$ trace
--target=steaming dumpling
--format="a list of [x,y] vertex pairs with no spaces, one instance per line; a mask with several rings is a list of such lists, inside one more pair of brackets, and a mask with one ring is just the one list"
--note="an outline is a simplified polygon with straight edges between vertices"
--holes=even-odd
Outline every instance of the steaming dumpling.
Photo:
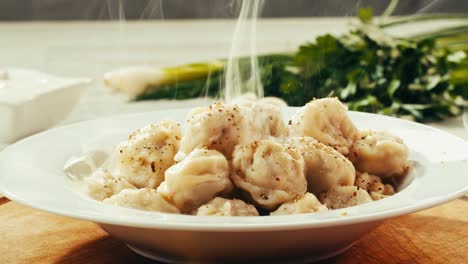
[[354,142],[359,132],[347,115],[347,107],[335,98],[322,98],[324,99],[313,100],[297,111],[290,123],[290,135],[295,136],[307,136],[312,137],[321,142],[334,148],[344,155],[347,155],[351,146]]
[[195,215],[202,216],[259,216],[258,212],[254,206],[246,203],[244,201],[237,199],[228,199],[217,197],[210,201],[206,204],[199,207]]
[[286,107],[288,106],[286,102],[280,98],[276,97],[265,97],[258,100],[261,103],[265,103],[273,105],[280,107]]
[[200,108],[196,109],[189,114],[184,138],[182,140],[180,150],[176,157],[177,162],[181,160],[196,147],[204,147],[216,150],[222,153],[229,159],[235,146],[239,144],[247,144],[257,140],[265,139],[271,136],[276,137],[281,136],[286,134],[286,128],[282,118],[281,111],[278,106],[268,103],[251,103],[251,101],[237,105],[227,105],[220,103],[213,104],[208,108]]
[[270,210],[277,208],[281,204],[294,200],[296,197],[301,196],[306,192],[307,184],[304,174],[304,161],[300,154],[294,149],[274,142],[270,140],[264,140],[246,145],[237,146],[234,152],[232,164],[233,168],[233,172],[231,176],[236,186],[248,193],[251,199],[260,207]]
[[310,213],[328,210],[328,208],[320,203],[316,196],[310,193],[306,193],[306,194],[299,198],[289,202],[283,204],[275,211],[270,213],[270,215],[282,215],[295,214]]
[[87,189],[88,195],[97,200],[101,201],[112,196],[112,195],[116,194],[125,189],[134,189],[136,188],[126,180],[121,178],[116,178],[112,176],[109,172],[102,169],[96,171],[90,176],[85,179],[85,184]]
[[164,196],[163,196],[154,189],[146,188],[140,189],[127,189],[123,190],[119,193],[111,197],[104,200],[103,202],[109,204],[125,207],[138,209],[142,210],[162,212],[169,213],[180,213],[180,211],[173,205],[166,200]]
[[239,144],[250,144],[250,143],[271,137],[281,137],[287,135],[287,129],[283,119],[280,107],[267,101],[261,100],[257,102],[243,104],[239,104],[242,113],[241,134]]
[[233,189],[233,185],[229,177],[229,167],[228,162],[224,156],[219,152],[215,150],[202,149],[196,148],[183,160],[168,169],[165,174],[165,181],[156,189],[169,198],[172,202],[177,207],[184,213],[188,213],[209,201],[220,194],[227,193]]
[[164,179],[164,173],[166,169],[174,164],[174,157],[179,147],[179,143],[181,136],[180,126],[176,123],[171,121],[166,121],[156,125],[150,125],[138,130],[131,134],[128,140],[119,145],[117,153],[117,168],[122,177],[126,178],[130,183],[139,188],[147,187],[152,188],[156,188]]
[[229,157],[240,138],[240,128],[241,116],[239,107],[237,106],[226,105],[221,103],[216,103],[207,108],[196,108],[188,115],[185,133],[181,143],[180,149],[175,159],[178,161],[183,160],[190,152],[196,148],[200,148],[204,147],[216,150]]
[[344,208],[369,202],[373,201],[368,192],[363,189],[359,188],[355,186],[338,186],[333,188],[327,192],[322,194],[319,196],[320,200],[324,205],[330,209],[337,209]]
[[286,102],[280,98],[276,97],[269,97],[257,98],[255,95],[251,94],[246,94],[236,98],[230,103],[235,104],[240,104],[245,105],[257,103],[264,104],[269,104],[280,107],[286,107],[288,106]]
[[247,142],[253,133],[254,135],[255,141],[265,138],[269,136],[276,137],[281,137],[287,135],[287,129],[283,119],[283,115],[281,113],[281,106],[279,106],[277,102],[273,102],[273,99],[268,100],[265,98],[249,104],[245,105],[240,104],[243,114],[242,119],[246,127],[244,127],[244,133],[240,143],[243,144],[248,144],[253,142]]
[[344,186],[353,185],[355,177],[355,171],[354,167],[350,161],[340,153],[334,149],[321,143],[310,137],[296,137],[288,140],[288,144],[298,150],[304,158],[305,166],[305,174],[308,184],[308,191],[317,194],[328,190],[335,186]]
[[379,200],[395,193],[393,186],[389,184],[383,184],[381,179],[377,176],[366,173],[362,173],[356,172],[356,179],[354,185],[365,190],[369,192],[373,200]]
[[353,163],[357,170],[367,172],[378,176],[384,178],[395,176],[401,176],[405,175],[409,167],[408,160],[408,149],[401,139],[387,132],[361,131],[360,133],[360,137],[353,145],[349,158]]

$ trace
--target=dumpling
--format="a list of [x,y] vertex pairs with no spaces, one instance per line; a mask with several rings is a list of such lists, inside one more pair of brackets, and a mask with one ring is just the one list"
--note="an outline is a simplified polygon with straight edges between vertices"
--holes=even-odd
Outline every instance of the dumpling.
[[174,164],[174,157],[178,150],[181,137],[180,127],[177,123],[170,121],[166,121],[156,125],[150,125],[136,131],[130,135],[129,139],[118,146],[116,155],[117,169],[121,176],[126,179],[133,185],[139,188],[147,187],[152,188],[156,188],[164,179],[164,174],[167,168]]
[[368,192],[363,189],[359,188],[355,186],[338,186],[333,188],[327,192],[320,195],[319,198],[322,203],[329,209],[337,209],[344,208],[370,202],[373,200],[368,193]]
[[196,215],[201,216],[258,216],[259,214],[255,207],[252,205],[248,204],[241,200],[237,199],[228,199],[217,197],[207,203],[199,207],[196,212]]
[[212,199],[220,194],[227,193],[233,189],[233,185],[229,177],[229,167],[228,162],[224,156],[219,152],[215,150],[202,149],[196,148],[183,160],[168,169],[165,174],[165,181],[159,186],[157,190],[167,197],[170,201],[184,213],[189,213]]
[[107,204],[115,205],[125,207],[138,209],[142,210],[153,211],[168,213],[181,213],[176,207],[166,200],[164,196],[163,196],[154,189],[146,188],[140,189],[127,189],[123,190],[119,193],[111,197],[104,200],[103,202]]
[[301,197],[289,202],[282,204],[277,210],[270,213],[271,216],[278,215],[299,214],[316,212],[328,210],[328,208],[320,203],[316,196],[310,193],[307,193]]
[[357,174],[354,185],[365,190],[369,192],[373,200],[379,200],[388,196],[393,195],[395,191],[392,185],[383,183],[380,177],[366,173],[361,173],[357,172]]
[[250,144],[250,143],[271,137],[282,137],[287,135],[287,130],[281,111],[281,107],[263,99],[254,102],[239,104],[242,113],[241,132],[241,136],[238,144]]
[[264,97],[257,100],[261,103],[265,103],[273,105],[280,107],[287,107],[288,105],[285,101],[280,98],[276,97]]
[[245,94],[241,96],[234,99],[234,100],[230,101],[230,104],[244,105],[248,105],[257,103],[264,104],[268,104],[273,105],[279,107],[286,107],[288,106],[286,102],[280,98],[276,97],[269,97],[257,98],[255,95],[251,94]]
[[184,136],[181,142],[180,150],[175,158],[178,161],[182,160],[191,152],[196,148],[201,148],[205,147],[209,149],[217,150],[229,158],[235,146],[240,141],[240,125],[241,119],[240,108],[237,106],[226,105],[221,103],[216,103],[207,108],[195,108],[188,116]]
[[137,189],[125,179],[113,177],[108,171],[101,169],[97,169],[90,177],[85,178],[84,183],[85,183],[88,195],[97,200],[101,201],[114,195],[125,189]]
[[321,143],[310,137],[296,137],[288,140],[288,144],[292,147],[298,150],[304,159],[305,165],[305,174],[308,185],[308,191],[318,195],[319,194],[330,189],[335,186],[346,186],[353,185],[355,178],[355,170],[353,164],[345,157],[340,153],[334,149]]
[[212,105],[208,108],[200,108],[196,109],[190,113],[188,118],[184,137],[182,140],[180,150],[175,159],[179,161],[188,155],[193,149],[203,147],[216,150],[220,152],[230,159],[235,146],[239,144],[246,144],[272,136],[275,137],[281,136],[286,134],[287,130],[282,118],[281,110],[278,106],[268,103],[255,103],[248,101],[240,104],[227,104],[217,103]]
[[250,198],[260,207],[270,210],[276,209],[279,205],[293,200],[297,197],[303,195],[307,189],[307,183],[304,174],[304,161],[298,151],[293,148],[268,140],[264,140],[246,145],[237,146],[234,152],[232,161],[233,171],[231,176],[235,185],[247,193]]
[[378,176],[383,178],[404,176],[407,172],[409,167],[408,158],[408,147],[403,142],[403,140],[387,132],[377,132],[366,130],[368,131],[361,131],[359,139],[353,144],[351,152],[348,157],[359,171],[364,171]]
[[314,100],[308,103],[297,111],[290,122],[289,132],[291,136],[307,136],[312,137],[321,142],[334,148],[344,155],[348,154],[351,147],[357,137],[358,130],[349,118],[346,112],[348,108],[336,98],[324,98],[322,99]]

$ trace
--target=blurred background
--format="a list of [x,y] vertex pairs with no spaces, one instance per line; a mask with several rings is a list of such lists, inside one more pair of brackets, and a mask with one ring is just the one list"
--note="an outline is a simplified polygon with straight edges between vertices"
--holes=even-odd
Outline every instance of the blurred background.
[[[165,67],[194,62],[203,62],[227,57],[231,48],[235,24],[243,0],[0,0],[0,68],[17,67],[40,71],[60,76],[92,78],[93,82],[65,123],[120,113],[155,109],[150,102],[129,104],[127,97],[110,93],[104,86],[102,79],[105,73],[122,67],[137,66]],[[257,30],[255,43],[258,54],[295,52],[299,46],[315,40],[317,36],[328,34],[339,36],[349,32],[359,8],[370,7],[375,16],[380,16],[391,3],[397,3],[392,16],[417,15],[410,18],[436,13],[464,15],[468,14],[468,0],[265,0],[261,15],[262,19],[256,24]],[[434,21],[387,29],[393,35],[411,35],[466,23],[450,19]],[[172,102],[163,107],[187,106],[182,102]],[[467,31],[464,29],[460,45],[466,45],[465,36]],[[467,133],[458,126],[459,134]]]
[[[163,18],[167,19],[222,18],[235,17],[238,13],[240,1],[234,0],[78,0],[0,0],[0,20],[94,20],[117,19],[123,15],[128,19],[158,19]],[[357,6],[372,6],[375,13],[380,15],[388,4],[390,0],[266,0],[262,17],[299,17],[322,16],[354,16]],[[420,12],[429,13],[464,13],[468,12],[468,0],[406,0],[399,2],[394,14],[399,15],[412,14]]]

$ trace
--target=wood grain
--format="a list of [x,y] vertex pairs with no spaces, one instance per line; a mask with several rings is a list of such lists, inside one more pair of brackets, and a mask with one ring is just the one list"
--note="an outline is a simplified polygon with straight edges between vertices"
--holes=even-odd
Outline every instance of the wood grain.
[[[131,251],[122,243],[112,238],[93,223],[53,215],[25,207],[13,202],[0,203],[0,263],[20,264],[25,263],[46,263],[71,264],[86,263],[93,264],[148,263],[152,262],[137,255]],[[353,264],[364,263],[377,264],[420,263],[463,264],[468,262],[468,200],[464,198],[427,210],[393,219],[387,221],[377,229],[364,237],[348,251],[323,263]]]

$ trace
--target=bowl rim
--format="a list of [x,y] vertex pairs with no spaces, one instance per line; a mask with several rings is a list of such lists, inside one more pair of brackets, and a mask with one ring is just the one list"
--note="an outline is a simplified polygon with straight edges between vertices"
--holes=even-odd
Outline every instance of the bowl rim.
[[[451,183],[442,191],[437,192],[438,188],[427,190],[422,195],[418,192],[424,192],[425,177],[434,181],[436,175],[430,176],[418,177],[404,190],[390,197],[374,202],[341,209],[315,213],[278,216],[256,217],[198,216],[160,213],[120,207],[104,204],[79,194],[70,193],[69,199],[75,198],[79,208],[63,208],[52,203],[48,204],[27,198],[27,187],[13,187],[7,177],[0,173],[0,192],[12,201],[37,209],[59,215],[105,224],[131,227],[178,230],[215,231],[259,231],[292,230],[347,225],[383,220],[389,218],[426,209],[463,196],[468,193],[468,179],[461,176],[454,177],[455,182]],[[187,112],[189,108],[173,109],[129,114],[100,118],[67,125],[39,133],[9,146],[0,152],[0,172],[14,172],[23,177],[27,169],[19,169],[11,164],[10,155],[16,157],[30,145],[35,144],[44,139],[57,137],[79,128],[99,126],[99,123],[120,123],[124,120],[143,119],[153,116],[164,116],[179,115]],[[468,142],[438,129],[421,124],[401,119],[373,114],[349,111],[350,117],[365,120],[369,119],[401,126],[408,126],[409,130],[426,131],[428,135],[437,136],[443,136],[446,142],[457,145],[463,157],[453,161],[455,168],[468,169]],[[441,164],[445,161],[433,164],[442,172],[446,170]],[[297,107],[288,107],[285,112],[292,112]],[[424,198],[420,200],[410,200],[418,195]],[[73,206],[73,201],[68,204]],[[463,145],[467,147],[464,151]]]

